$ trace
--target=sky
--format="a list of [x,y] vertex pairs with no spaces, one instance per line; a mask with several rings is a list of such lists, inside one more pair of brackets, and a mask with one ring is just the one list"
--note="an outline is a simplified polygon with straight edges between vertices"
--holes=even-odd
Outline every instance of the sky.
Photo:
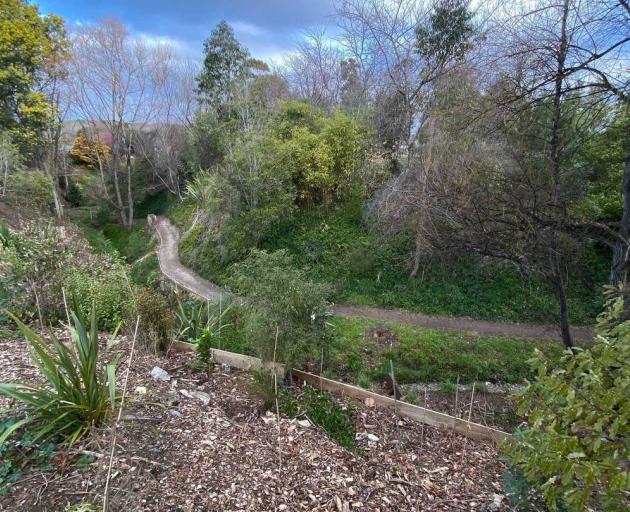
[[125,23],[132,34],[156,41],[167,41],[173,44],[183,56],[197,60],[202,60],[203,42],[219,21],[225,20],[232,26],[239,41],[246,46],[254,57],[270,62],[280,63],[292,50],[306,31],[324,29],[331,35],[334,31],[334,23],[330,16],[333,11],[333,0],[122,0],[36,0],[41,12],[57,14],[65,19],[69,27],[94,22],[107,17],[114,17]]

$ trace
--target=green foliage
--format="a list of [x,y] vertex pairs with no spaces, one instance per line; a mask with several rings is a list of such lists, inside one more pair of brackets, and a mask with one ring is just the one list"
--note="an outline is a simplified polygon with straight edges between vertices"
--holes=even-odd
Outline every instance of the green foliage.
[[143,286],[155,287],[159,285],[160,279],[162,274],[159,265],[157,254],[151,254],[149,257],[133,263],[130,270],[129,274],[131,281],[135,284]]
[[191,172],[197,172],[204,169],[209,169],[215,164],[219,162],[226,152],[226,139],[225,126],[221,124],[214,110],[210,109],[206,111],[200,110],[195,113],[194,121],[191,127],[187,132],[188,139],[184,156],[188,167]]
[[100,229],[105,237],[116,250],[118,254],[124,258],[127,262],[131,263],[145,255],[152,250],[153,246],[154,238],[145,221],[136,221],[133,228],[130,230],[119,224],[103,224]]
[[[480,319],[525,322],[555,322],[557,309],[554,293],[548,283],[539,278],[521,274],[512,266],[486,260],[473,255],[460,254],[450,255],[439,254],[423,259],[417,278],[409,277],[409,256],[412,241],[405,235],[386,241],[369,231],[364,222],[361,202],[359,197],[342,206],[326,210],[300,211],[293,218],[277,227],[269,238],[261,244],[261,248],[270,251],[285,249],[290,252],[298,268],[303,269],[314,280],[333,285],[335,302],[380,306],[440,315],[467,316]],[[602,307],[601,285],[606,282],[609,270],[609,254],[586,244],[571,270],[568,291],[571,319],[574,323],[591,324]]]
[[208,362],[211,348],[220,348],[221,342],[221,333],[232,325],[224,321],[230,314],[233,304],[221,305],[192,301],[188,302],[179,302],[175,318],[175,332],[176,339],[196,344],[199,357],[201,361]]
[[43,93],[36,90],[45,76],[66,53],[68,43],[61,18],[53,15],[42,16],[37,7],[22,0],[3,0],[0,4],[0,130],[9,130],[14,141],[21,147],[22,151],[28,152],[36,148],[43,130],[52,119],[53,108]]
[[135,217],[139,219],[145,219],[149,214],[160,215],[165,215],[168,211],[171,205],[171,201],[175,196],[165,189],[154,193],[146,195],[141,202],[136,205],[134,212]]
[[209,172],[198,173],[188,186],[188,197],[195,201],[203,222],[207,227],[206,236],[198,250],[202,252],[215,251],[215,258],[224,263],[230,262],[245,255],[250,248],[256,247],[260,242],[280,220],[290,216],[293,208],[294,193],[290,176],[285,167],[277,165],[276,157],[264,140],[256,133],[248,133],[239,137],[239,142],[229,156],[227,156]]
[[[12,485],[20,479],[23,473],[23,469],[28,465],[33,466],[37,466],[38,471],[45,472],[51,471],[54,467],[51,463],[55,452],[55,444],[48,442],[37,444],[33,444],[33,433],[26,429],[19,438],[14,437],[12,443],[5,443],[0,446],[0,497],[8,493],[11,489]],[[0,437],[8,429],[19,420],[13,417],[7,417],[0,420]]]
[[305,273],[295,268],[292,259],[285,250],[272,253],[254,250],[244,261],[233,266],[230,283],[236,293],[246,296],[250,312],[248,319],[247,335],[259,356],[265,360],[270,361],[274,359],[285,364],[294,364],[304,362],[309,356],[316,360],[328,341],[328,305],[326,299],[331,290],[325,285],[316,283],[308,279]]
[[73,266],[66,269],[64,277],[64,285],[68,297],[76,297],[77,314],[88,316],[93,304],[95,304],[97,321],[100,327],[106,330],[111,331],[127,318],[127,311],[131,304],[131,294],[127,277],[127,269],[123,263],[115,259],[104,258],[96,264],[89,264],[80,262]]
[[165,352],[170,346],[172,339],[172,330],[175,323],[175,313],[166,298],[159,292],[147,287],[135,287],[133,291],[133,305],[126,310],[126,324],[132,336],[138,316],[139,319],[137,340],[140,345],[156,353]]
[[538,377],[521,393],[520,412],[527,415],[529,425],[506,447],[513,463],[522,469],[530,483],[538,488],[552,511],[562,507],[577,511],[592,507],[612,511],[628,510],[630,485],[630,402],[630,322],[623,320],[623,300],[616,291],[610,297],[605,310],[598,324],[598,334],[591,348],[566,354],[559,364],[552,365],[540,354],[531,362]]
[[204,43],[204,61],[202,71],[197,78],[198,90],[203,96],[206,102],[215,107],[219,106],[230,98],[234,92],[235,82],[242,78],[242,74],[246,71],[249,52],[236,40],[233,30],[225,21],[221,21],[212,32],[210,36]]
[[471,22],[473,15],[468,7],[469,2],[465,0],[440,0],[436,4],[430,17],[428,26],[417,26],[416,31],[418,52],[426,58],[432,66],[438,69],[452,60],[460,60],[472,47],[471,39],[474,34],[474,28]]
[[180,228],[185,228],[191,225],[196,211],[197,207],[194,201],[190,199],[187,199],[172,205],[168,212],[168,217],[174,224]]
[[364,331],[376,323],[370,320],[333,317],[334,334],[324,366],[331,376],[354,382],[360,377],[368,378],[373,382],[383,381],[390,371],[389,360],[393,361],[397,381],[403,384],[434,382],[443,383],[446,390],[452,389],[453,383],[458,380],[462,385],[488,381],[493,382],[520,383],[533,375],[529,366],[529,361],[537,348],[542,350],[550,364],[559,359],[562,349],[560,344],[550,341],[537,341],[503,337],[485,337],[469,333],[441,331],[391,323],[383,324],[393,331],[401,345],[392,348],[380,347],[364,338]]
[[356,181],[358,172],[362,164],[365,139],[365,133],[355,120],[338,111],[329,117],[324,117],[321,112],[305,103],[288,102],[281,105],[272,128],[279,140],[277,143],[279,158],[290,169],[290,173],[297,189],[297,196],[300,201],[312,204],[329,204],[347,197]]
[[10,177],[10,181],[8,187],[12,192],[11,197],[11,201],[21,208],[32,208],[43,211],[48,211],[52,204],[52,182],[50,177],[40,171],[22,171],[14,174]]
[[280,412],[290,417],[298,417],[303,416],[322,428],[328,435],[342,446],[349,449],[354,448],[355,435],[354,424],[350,411],[346,408],[341,406],[337,400],[331,395],[306,385],[298,396],[294,396],[284,391],[280,392],[278,397]]
[[0,292],[1,306],[19,315],[26,321],[32,321],[40,315],[43,321],[60,319],[64,316],[62,296],[63,276],[72,252],[71,248],[63,242],[56,227],[50,223],[36,223],[27,225],[22,231],[13,233],[6,231],[0,249]]
[[627,157],[627,135],[630,124],[630,114],[627,107],[611,112],[612,119],[607,119],[608,125],[590,135],[586,143],[580,149],[578,160],[588,178],[588,191],[584,199],[575,206],[576,212],[582,218],[603,222],[616,222],[622,217],[622,190],[625,161]]
[[73,348],[68,347],[51,332],[50,337],[52,345],[17,319],[13,317],[32,350],[33,362],[44,379],[45,385],[6,383],[0,384],[0,394],[22,403],[26,407],[21,411],[12,411],[20,418],[0,435],[1,446],[11,434],[21,428],[28,427],[33,434],[33,442],[42,441],[60,436],[71,445],[93,426],[103,422],[115,404],[115,378],[116,362],[103,365],[99,356],[98,326],[95,308],[92,308],[89,332],[80,317],[72,313],[73,326],[69,330]]

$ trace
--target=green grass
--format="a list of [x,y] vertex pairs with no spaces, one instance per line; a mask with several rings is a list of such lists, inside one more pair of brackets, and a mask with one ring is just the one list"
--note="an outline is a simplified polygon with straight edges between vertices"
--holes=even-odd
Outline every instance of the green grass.
[[[386,242],[369,233],[362,220],[362,209],[354,204],[346,207],[324,211],[301,211],[294,220],[278,228],[273,237],[264,243],[263,248],[270,250],[286,248],[293,254],[298,265],[307,268],[314,277],[334,285],[336,302],[404,309],[431,314],[473,317],[477,319],[528,322],[555,322],[557,307],[553,291],[545,280],[520,275],[514,267],[471,255],[438,256],[425,260],[416,278],[409,277],[409,241],[402,237],[397,240]],[[608,255],[586,247],[581,265],[572,268],[568,276],[568,291],[571,320],[577,324],[591,324],[603,305],[601,285],[606,282],[608,269]]]
[[[537,347],[553,360],[559,358],[562,352],[561,343],[552,341],[534,341],[503,337],[484,337],[465,332],[440,331],[390,323],[376,323],[371,320],[334,317],[331,321],[335,328],[335,336],[324,371],[331,377],[357,383],[377,382],[383,380],[389,372],[389,359],[393,361],[396,376],[399,383],[420,383],[424,382],[453,383],[459,379],[459,383],[486,382],[520,383],[531,376],[528,362]],[[384,325],[395,332],[401,346],[383,352],[374,342],[364,340],[364,329],[375,325]]]
[[[487,337],[464,332],[431,330],[418,327],[363,319],[332,317],[330,321],[333,327],[332,340],[324,361],[324,374],[330,378],[339,379],[366,387],[384,380],[389,371],[389,359],[393,361],[397,380],[401,383],[420,383],[435,382],[450,386],[459,379],[459,383],[486,382],[521,383],[532,376],[528,362],[537,348],[552,360],[559,359],[563,349],[561,343],[554,341],[536,341],[505,337]],[[222,317],[220,335],[212,338],[210,344],[214,348],[255,356],[256,352],[248,343],[247,323],[239,305],[233,303]],[[374,341],[364,339],[365,329],[381,324],[392,330],[401,345],[390,350],[378,347]],[[218,313],[218,305],[211,305],[212,314]]]
[[132,263],[152,250],[154,242],[154,237],[147,224],[146,220],[135,220],[133,228],[129,230],[119,224],[108,223],[101,226],[100,230],[104,236],[111,244],[114,248],[128,263]]

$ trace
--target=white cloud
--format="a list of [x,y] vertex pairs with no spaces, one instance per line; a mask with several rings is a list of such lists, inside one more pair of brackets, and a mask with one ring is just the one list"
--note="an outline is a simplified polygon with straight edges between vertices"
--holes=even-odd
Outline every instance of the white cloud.
[[265,35],[268,33],[266,29],[254,24],[242,21],[235,21],[231,22],[228,22],[229,24],[234,30],[238,35],[244,35],[256,37]]
[[149,46],[154,46],[167,45],[172,47],[177,50],[181,50],[183,47],[183,43],[178,40],[168,36],[158,35],[141,32],[134,35],[134,37]]

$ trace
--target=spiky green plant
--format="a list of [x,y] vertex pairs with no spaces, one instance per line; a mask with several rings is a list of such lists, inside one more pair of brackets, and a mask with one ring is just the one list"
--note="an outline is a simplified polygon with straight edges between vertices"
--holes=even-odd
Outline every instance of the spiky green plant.
[[11,314],[31,349],[32,360],[46,381],[42,386],[18,383],[0,383],[0,394],[14,399],[24,404],[21,417],[0,435],[0,446],[15,430],[27,426],[33,434],[33,441],[39,441],[61,435],[70,445],[87,432],[90,427],[103,422],[115,405],[116,395],[115,379],[116,361],[102,366],[99,360],[98,333],[95,307],[92,307],[90,331],[85,328],[84,323],[75,313],[71,313],[73,326],[68,326],[73,346],[68,347],[51,332],[51,344]]

